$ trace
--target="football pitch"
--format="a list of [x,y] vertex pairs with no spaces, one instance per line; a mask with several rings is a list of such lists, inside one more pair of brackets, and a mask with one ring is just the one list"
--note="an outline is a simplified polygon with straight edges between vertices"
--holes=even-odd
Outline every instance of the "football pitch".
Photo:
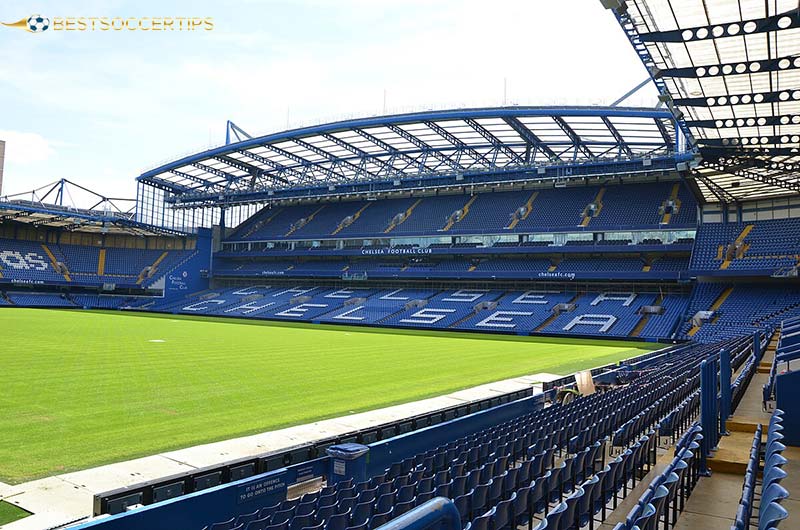
[[658,347],[652,344],[571,339],[524,338],[483,335],[205,319],[123,313],[4,308],[0,312],[0,481],[13,483],[205,443],[426,398],[501,379],[542,372],[564,374],[617,361]]

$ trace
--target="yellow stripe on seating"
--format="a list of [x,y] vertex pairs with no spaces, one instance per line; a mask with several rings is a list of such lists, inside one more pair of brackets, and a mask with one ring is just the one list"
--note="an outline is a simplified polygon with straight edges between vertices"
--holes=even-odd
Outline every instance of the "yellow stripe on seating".
[[360,216],[365,209],[373,203],[369,202],[361,208],[354,214],[351,222],[347,225],[344,224],[344,221],[340,222],[338,226],[330,235],[335,235],[348,226],[356,221]]
[[[597,209],[595,212],[594,217],[597,217],[600,213],[603,207],[602,200],[606,190],[605,188],[601,188],[598,192],[592,204],[597,204]],[[584,212],[582,222],[581,220],[580,226],[584,227],[589,225],[590,222],[593,217],[589,215],[588,207]]]
[[529,216],[532,211],[534,202],[538,196],[539,192],[535,190],[531,195],[524,205],[525,211],[523,215],[519,217],[515,217],[512,221],[506,228],[510,230],[515,228],[519,222],[525,220]]
[[[58,271],[57,261],[55,257],[47,245],[43,244],[42,243],[42,247],[50,260],[54,270]],[[71,282],[71,278],[69,273],[66,269],[61,273],[67,282]]]
[[106,249],[100,249],[98,261],[98,265],[97,274],[99,276],[103,276],[104,272],[106,257]]
[[397,223],[391,222],[389,226],[384,230],[384,233],[388,233],[398,226],[406,221],[414,210],[422,201],[422,199],[419,199],[413,203],[405,212],[404,218]]
[[466,204],[462,207],[461,212],[462,210],[462,215],[457,221],[451,216],[446,225],[442,229],[441,231],[447,231],[457,222],[459,222],[464,219],[468,215],[470,207],[475,200],[477,199],[478,195],[473,195]]
[[[327,206],[323,205],[315,211],[307,218],[306,223],[302,226],[304,226],[311,222],[316,215]],[[285,235],[284,237],[287,237],[293,234],[297,229],[302,228],[297,226],[293,226]],[[299,218],[298,221],[300,220]]]

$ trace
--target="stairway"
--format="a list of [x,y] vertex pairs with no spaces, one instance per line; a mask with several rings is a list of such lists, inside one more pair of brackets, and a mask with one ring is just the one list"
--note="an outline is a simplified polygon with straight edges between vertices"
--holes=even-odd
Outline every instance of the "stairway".
[[[709,309],[711,311],[717,311],[733,291],[734,287],[728,287],[716,298],[714,302]],[[693,326],[687,334],[690,336],[693,336],[700,330],[701,326]]]
[[[534,332],[539,332],[543,330],[559,316],[559,314],[554,313],[549,317],[541,324],[535,328]],[[580,294],[576,294],[566,303],[570,304],[574,303],[580,298]]]
[[[360,216],[372,203],[368,202],[354,214],[341,221],[337,227],[330,235],[335,235],[348,226],[352,225]],[[345,220],[349,220],[349,222],[345,223]]]
[[164,251],[154,263],[148,268],[143,269],[139,274],[136,284],[141,285],[148,276],[148,272],[147,271],[151,272],[150,277],[154,274],[157,269],[158,265],[167,257],[169,251]]
[[288,237],[292,235],[295,231],[310,223],[319,212],[323,210],[327,205],[323,205],[315,211],[310,215],[308,217],[304,218],[305,222],[303,224],[299,225],[296,223],[304,219],[298,219],[288,232],[286,233],[284,237]]
[[456,219],[455,212],[451,215],[446,224],[440,231],[448,231],[454,224],[463,220],[468,214],[471,206],[478,197],[478,195],[473,195],[469,200],[460,210],[462,214],[458,219]]
[[283,208],[277,208],[275,212],[263,222],[256,222],[249,228],[247,232],[240,237],[240,239],[246,239],[258,230],[264,226],[270,223],[277,215],[283,211]]
[[680,183],[675,183],[673,186],[669,197],[661,207],[666,207],[666,202],[671,200],[674,204],[673,212],[665,212],[662,217],[660,224],[665,225],[669,225],[673,213],[677,213],[680,209],[681,202],[677,197],[680,187]]
[[592,204],[596,204],[597,208],[592,216],[588,206],[584,211],[582,220],[580,226],[584,227],[588,226],[592,218],[598,216],[602,210],[603,207],[602,200],[606,190],[603,186],[598,192]]
[[540,192],[536,191],[533,192],[524,205],[525,211],[521,216],[515,216],[509,225],[504,228],[510,230],[515,228],[519,222],[523,221],[529,216],[532,211],[534,202],[538,196]]
[[107,249],[103,248],[99,251],[98,261],[97,276],[103,276],[105,267],[106,255],[106,250]]
[[[637,324],[634,328],[629,335],[629,337],[639,337],[642,331],[645,327],[649,321],[652,314],[643,314],[642,316]],[[663,294],[659,294],[659,295],[652,305],[658,306],[662,303],[664,298]]]
[[720,266],[719,270],[727,270],[731,263],[734,258],[741,258],[746,251],[749,247],[749,245],[744,248],[740,252],[737,250],[744,240],[754,227],[754,225],[746,225],[734,242],[734,250],[736,253],[736,255],[730,259],[726,258]]
[[[52,252],[46,244],[42,244],[41,246],[48,257],[55,272],[59,272],[59,267],[56,258]],[[66,267],[65,263],[63,269],[64,270],[60,271],[64,278],[67,282],[71,282],[71,277],[69,272]]]
[[403,218],[399,222],[395,223],[393,220],[389,225],[384,231],[384,233],[389,233],[398,226],[402,224],[407,220],[414,210],[422,201],[422,199],[419,199],[413,203],[409,208],[405,210]]

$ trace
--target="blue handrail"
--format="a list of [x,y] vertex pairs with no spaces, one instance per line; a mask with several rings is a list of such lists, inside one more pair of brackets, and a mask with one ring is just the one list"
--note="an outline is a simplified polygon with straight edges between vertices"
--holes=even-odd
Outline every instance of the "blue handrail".
[[394,519],[379,527],[379,530],[461,530],[460,515],[453,501],[443,497],[436,497],[426,502],[420,506]]

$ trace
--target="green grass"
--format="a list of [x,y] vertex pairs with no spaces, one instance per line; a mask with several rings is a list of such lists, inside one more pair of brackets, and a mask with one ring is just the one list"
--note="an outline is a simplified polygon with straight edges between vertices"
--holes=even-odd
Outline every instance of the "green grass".
[[115,313],[4,308],[0,312],[0,481],[13,483],[213,441],[235,437],[425,398],[496,380],[541,372],[564,374],[637,355],[655,346],[642,343],[489,336],[485,335],[384,330],[229,320],[165,317]]
[[30,515],[30,513],[12,504],[0,500],[0,528],[4,525],[24,518]]

